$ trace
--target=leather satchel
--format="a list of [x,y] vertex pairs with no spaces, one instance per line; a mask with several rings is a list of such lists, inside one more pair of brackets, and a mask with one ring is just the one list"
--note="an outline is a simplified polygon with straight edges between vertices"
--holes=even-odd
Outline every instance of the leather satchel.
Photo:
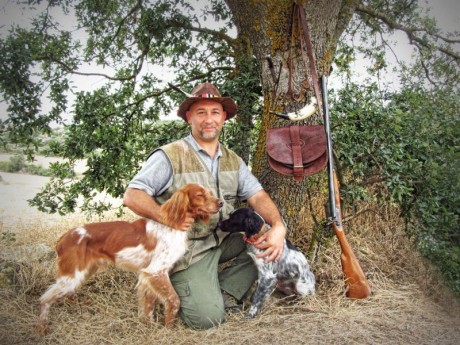
[[293,176],[296,181],[301,181],[304,176],[308,176],[316,173],[323,169],[327,163],[327,141],[325,131],[323,125],[303,126],[294,125],[286,127],[272,128],[268,130],[266,144],[269,165],[272,169],[281,174],[288,176]]

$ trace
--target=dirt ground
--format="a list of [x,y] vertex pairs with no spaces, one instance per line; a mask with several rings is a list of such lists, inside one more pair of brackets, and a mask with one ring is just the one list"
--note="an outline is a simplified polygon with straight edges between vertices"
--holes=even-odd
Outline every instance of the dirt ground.
[[[161,326],[161,308],[156,315],[159,322],[147,326],[138,320],[135,291],[136,277],[132,274],[110,269],[93,278],[79,293],[76,300],[55,304],[50,313],[51,333],[43,338],[35,332],[38,309],[38,299],[53,280],[54,258],[25,260],[15,267],[13,286],[0,288],[0,344],[194,344],[385,344],[419,344],[460,345],[460,300],[446,289],[435,270],[416,254],[397,226],[393,227],[389,219],[382,216],[382,223],[376,230],[362,223],[360,232],[352,232],[348,237],[359,258],[373,291],[371,298],[353,301],[344,296],[344,285],[337,242],[322,250],[311,267],[317,278],[317,294],[298,302],[275,293],[267,304],[261,315],[253,320],[245,321],[242,313],[228,315],[228,321],[209,330],[191,330],[179,321],[170,330]],[[0,216],[1,232],[0,251],[14,250],[31,245],[43,244],[51,248],[59,235],[70,227],[83,221],[83,217],[77,214],[65,217],[44,215],[29,207],[26,200],[34,195],[47,179],[33,176],[0,173]],[[7,241],[9,233],[15,233],[13,241]]]

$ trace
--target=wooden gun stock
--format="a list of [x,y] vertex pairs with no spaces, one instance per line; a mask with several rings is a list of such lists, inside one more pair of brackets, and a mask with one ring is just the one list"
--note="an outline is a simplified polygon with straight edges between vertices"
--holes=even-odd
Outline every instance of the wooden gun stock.
[[333,176],[334,181],[335,199],[336,208],[337,208],[340,219],[331,223],[341,248],[341,263],[346,283],[348,287],[346,294],[350,299],[361,299],[366,298],[371,295],[371,290],[367,280],[357,258],[356,257],[351,247],[346,238],[341,219],[341,211],[339,190],[338,181],[335,170]]

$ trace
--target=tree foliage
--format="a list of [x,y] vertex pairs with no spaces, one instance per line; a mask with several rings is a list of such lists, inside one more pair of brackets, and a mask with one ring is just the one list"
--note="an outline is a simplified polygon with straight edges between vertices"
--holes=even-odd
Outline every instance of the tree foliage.
[[[122,196],[128,182],[154,148],[181,136],[188,131],[185,121],[162,121],[184,97],[167,86],[168,81],[190,92],[196,82],[209,81],[219,85],[223,93],[232,96],[239,105],[239,115],[226,126],[223,139],[263,176],[268,169],[255,153],[257,145],[262,148],[266,125],[272,125],[266,99],[271,93],[277,70],[270,69],[261,53],[273,48],[283,49],[277,38],[284,37],[291,1],[269,1],[263,2],[232,0],[187,1],[183,0],[116,0],[17,1],[26,13],[36,13],[28,26],[14,25],[0,40],[0,88],[3,102],[7,107],[8,118],[0,123],[1,140],[25,145],[25,153],[31,158],[40,147],[42,134],[50,134],[56,124],[65,127],[64,139],[51,145],[53,154],[66,158],[65,162],[52,165],[54,178],[30,203],[43,211],[65,214],[80,208],[89,212],[102,212],[112,206],[94,199],[98,192],[105,192],[114,197]],[[331,95],[331,107],[333,130],[345,199],[352,206],[364,201],[397,204],[407,222],[407,228],[421,252],[438,264],[456,289],[460,291],[459,267],[460,263],[458,227],[459,202],[457,193],[460,182],[455,170],[459,159],[458,96],[459,74],[458,33],[443,33],[416,1],[379,0],[359,1],[317,1],[304,4],[314,23],[324,23],[325,12],[314,10],[329,5],[337,25],[313,32],[326,35],[323,41],[314,35],[319,69],[327,74],[333,61],[334,69],[332,77],[341,82]],[[391,36],[396,32],[403,32],[414,49],[415,58],[410,61],[399,60]],[[371,79],[358,83],[353,80],[356,62],[370,61],[367,71]],[[71,176],[74,164],[83,158],[88,164],[83,176]],[[385,84],[384,77],[393,72],[397,87]],[[397,67],[388,66],[388,53],[396,57]],[[292,99],[285,104],[286,109],[295,109],[299,102]],[[88,89],[82,80],[98,85]],[[286,184],[287,189],[296,187]]]

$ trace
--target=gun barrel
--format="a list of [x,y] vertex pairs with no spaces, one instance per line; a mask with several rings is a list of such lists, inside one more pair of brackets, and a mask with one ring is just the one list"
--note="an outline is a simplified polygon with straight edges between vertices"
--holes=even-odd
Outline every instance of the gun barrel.
[[[333,177],[334,172],[332,142],[330,125],[328,105],[327,80],[326,76],[322,75],[321,79],[323,96],[322,94],[323,103],[322,101],[323,108],[324,124],[326,135],[327,141],[328,163],[328,173],[329,195],[330,217],[333,222],[340,223],[339,218],[337,213],[337,209],[335,199],[334,176]],[[340,226],[342,224],[337,224]]]

